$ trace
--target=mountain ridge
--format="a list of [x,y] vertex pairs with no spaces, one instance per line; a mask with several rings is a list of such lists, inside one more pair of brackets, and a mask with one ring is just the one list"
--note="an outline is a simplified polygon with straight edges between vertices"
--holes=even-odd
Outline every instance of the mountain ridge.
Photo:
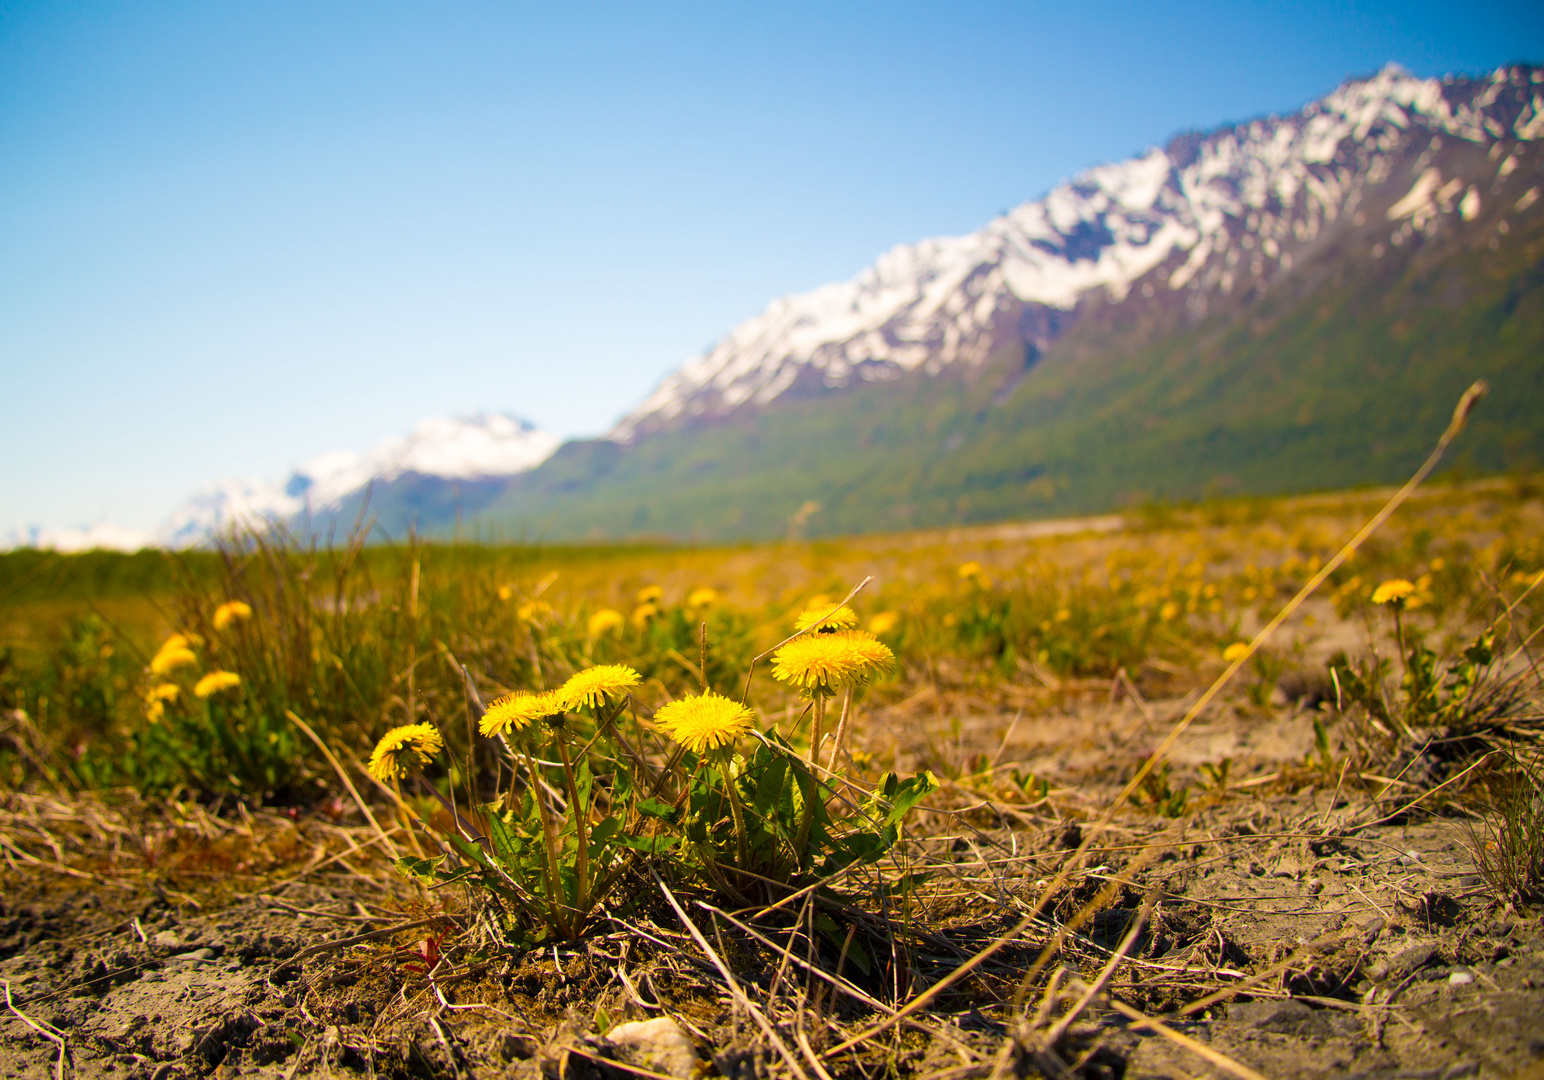
[[[564,443],[507,413],[432,419],[368,452],[319,455],[280,481],[226,481],[199,492],[151,541],[182,547],[232,527],[282,525],[315,536],[348,527],[363,509],[389,534],[467,526],[479,535],[547,539],[612,538],[641,533],[705,540],[880,530],[1101,511],[1146,498],[1191,498],[1210,490],[1274,492],[1392,480],[1418,454],[1464,384],[1485,373],[1498,389],[1465,442],[1472,467],[1493,470],[1544,461],[1544,430],[1528,418],[1544,406],[1544,68],[1517,63],[1477,77],[1419,79],[1394,67],[1343,84],[1297,111],[1179,133],[1131,158],[1091,167],[967,234],[893,246],[854,278],[779,298],[670,375],[602,438]],[[32,531],[32,540],[123,542],[123,531],[101,522],[90,531]]]
[[[1544,443],[1516,404],[1544,405],[1540,376],[1540,137],[1544,135],[1544,70],[1513,64],[1478,78],[1417,79],[1393,68],[1343,85],[1294,114],[1243,121],[1086,171],[968,235],[895,247],[855,278],[777,300],[670,376],[602,441],[567,444],[544,465],[514,480],[483,518],[504,533],[555,538],[614,537],[642,531],[705,539],[764,537],[798,526],[812,532],[866,531],[1097,511],[1149,497],[1195,497],[1212,487],[1266,492],[1391,480],[1427,442],[1427,427],[1476,374],[1494,377],[1511,428],[1478,426],[1466,439],[1475,466],[1494,470],[1544,453]],[[1373,380],[1392,380],[1385,394],[1419,422],[1392,429],[1370,404]]]
[[[669,377],[608,435],[622,444],[683,418],[724,415],[743,404],[766,405],[813,370],[831,386],[882,379],[919,366],[934,372],[954,362],[979,362],[1014,334],[1039,351],[1061,335],[1082,297],[1101,287],[1116,299],[1158,270],[1165,286],[1202,297],[1211,285],[1229,293],[1239,277],[1265,274],[1264,261],[1290,272],[1295,250],[1311,244],[1357,192],[1358,180],[1380,179],[1354,167],[1356,155],[1390,148],[1400,131],[1418,119],[1436,132],[1472,141],[1492,141],[1510,131],[1523,141],[1544,135],[1544,93],[1538,69],[1514,64],[1480,79],[1419,79],[1391,65],[1369,79],[1351,80],[1294,114],[1250,119],[1205,133],[1184,132],[1130,160],[1094,166],[962,237],[941,237],[895,246],[853,279],[778,299]],[[1228,260],[1257,235],[1262,243],[1244,272]],[[1285,219],[1297,227],[1295,235],[1273,228]]]
[[[157,538],[167,547],[191,546],[230,530],[283,524],[304,532],[327,531],[342,517],[351,518],[368,496],[379,516],[390,517],[393,528],[412,528],[415,504],[426,501],[438,505],[448,493],[453,503],[462,487],[491,496],[490,482],[503,480],[539,465],[559,446],[557,437],[510,413],[482,412],[459,417],[431,416],[419,422],[406,437],[387,439],[363,453],[344,450],[320,454],[292,471],[282,482],[229,480],[209,486],[173,512]],[[488,500],[474,499],[473,512]]]
[[419,422],[407,436],[383,440],[364,453],[347,450],[325,452],[296,467],[282,480],[226,479],[210,484],[182,503],[155,531],[130,528],[103,521],[77,528],[33,528],[11,532],[4,546],[76,551],[97,548],[132,550],[148,547],[182,548],[200,545],[234,530],[283,528],[320,536],[351,525],[361,508],[372,506],[377,522],[395,532],[415,527],[421,519],[431,527],[460,513],[474,514],[494,499],[509,478],[541,463],[559,446],[557,437],[510,413],[481,412],[462,416],[431,416]]

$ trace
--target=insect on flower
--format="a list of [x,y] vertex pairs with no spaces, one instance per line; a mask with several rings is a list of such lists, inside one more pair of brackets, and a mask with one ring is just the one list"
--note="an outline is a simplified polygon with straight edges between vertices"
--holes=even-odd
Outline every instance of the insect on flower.
[[858,615],[849,607],[845,605],[833,609],[829,603],[817,606],[811,605],[795,619],[794,627],[795,631],[804,631],[819,624],[817,632],[824,633],[833,633],[837,631],[856,627],[858,623]]

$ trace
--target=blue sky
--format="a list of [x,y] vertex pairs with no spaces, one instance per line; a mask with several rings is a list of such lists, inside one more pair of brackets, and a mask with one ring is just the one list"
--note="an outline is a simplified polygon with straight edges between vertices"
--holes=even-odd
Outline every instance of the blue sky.
[[275,476],[323,450],[368,447],[431,414],[509,409],[565,436],[601,433],[662,377],[776,296],[851,276],[895,243],[969,231],[1085,166],[1129,156],[1179,130],[1294,109],[1350,76],[1396,61],[1420,75],[1484,71],[1511,60],[1544,58],[1544,6],[1535,3],[811,4],[159,3],[0,2],[0,455],[0,532],[31,524],[156,524],[191,491],[222,476]]

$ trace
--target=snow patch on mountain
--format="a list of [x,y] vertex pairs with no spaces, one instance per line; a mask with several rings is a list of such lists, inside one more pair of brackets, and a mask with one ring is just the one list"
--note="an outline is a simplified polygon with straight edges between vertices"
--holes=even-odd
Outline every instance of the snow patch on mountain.
[[296,469],[284,481],[225,480],[198,493],[174,513],[158,537],[168,547],[189,547],[228,529],[257,527],[331,511],[372,483],[387,483],[410,473],[452,481],[514,476],[543,462],[560,444],[556,436],[512,415],[496,413],[456,418],[434,416],[419,423],[408,437],[384,441],[368,452],[336,451],[319,455]]
[[937,238],[895,247],[855,278],[777,300],[671,375],[608,435],[621,444],[679,418],[721,415],[742,405],[770,403],[810,371],[830,386],[983,360],[1010,328],[1042,348],[1065,322],[1056,313],[1069,313],[1098,290],[1117,301],[1148,274],[1167,290],[1206,288],[1227,293],[1247,277],[1291,268],[1292,250],[1311,243],[1354,202],[1360,191],[1389,175],[1384,156],[1404,145],[1413,127],[1482,144],[1544,136],[1544,87],[1539,70],[1508,66],[1483,79],[1418,79],[1392,64],[1372,78],[1351,81],[1290,117],[1264,117],[1205,135],[1189,134],[1128,161],[1095,166],[966,236]]

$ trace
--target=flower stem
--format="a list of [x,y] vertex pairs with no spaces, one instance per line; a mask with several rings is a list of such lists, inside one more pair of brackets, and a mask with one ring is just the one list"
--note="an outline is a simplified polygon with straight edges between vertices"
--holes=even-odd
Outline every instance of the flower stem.
[[811,734],[810,768],[804,786],[804,808],[794,847],[795,858],[801,865],[805,861],[809,836],[812,828],[819,781],[817,775],[820,743],[822,735],[825,705],[824,696],[817,693],[813,700],[813,716]]
[[568,937],[565,927],[566,921],[561,915],[564,906],[560,900],[561,884],[555,830],[542,788],[541,778],[533,755],[527,748],[526,759],[530,780],[532,797],[538,808],[543,828],[543,836],[547,859],[546,890],[549,907],[549,922],[559,937]]
[[582,804],[577,787],[567,744],[560,734],[557,741],[564,769],[570,804],[570,812],[575,823],[577,842],[575,906],[581,919],[588,910],[588,809]]
[[749,848],[747,831],[740,800],[732,770],[732,749],[721,757],[720,766],[725,788],[730,804],[736,836],[739,868],[743,870],[749,870]]
[[830,765],[826,772],[834,777],[835,772],[841,767],[841,760],[844,754],[844,744],[847,738],[848,727],[853,698],[853,687],[850,683],[846,689],[842,708],[833,739],[833,746]]

